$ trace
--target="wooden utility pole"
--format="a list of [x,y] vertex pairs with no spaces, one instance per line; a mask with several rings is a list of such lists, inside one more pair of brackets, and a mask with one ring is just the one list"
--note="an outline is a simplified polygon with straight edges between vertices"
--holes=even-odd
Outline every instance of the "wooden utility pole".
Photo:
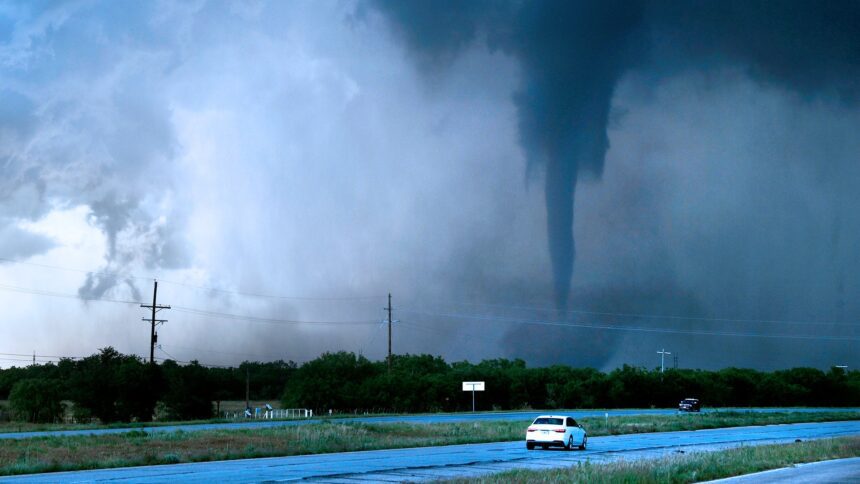
[[151,325],[150,352],[150,363],[154,365],[154,351],[157,341],[157,334],[155,330],[156,324],[161,324],[167,321],[166,319],[156,319],[156,313],[163,309],[170,309],[170,305],[157,305],[157,290],[158,284],[156,279],[154,282],[153,296],[152,305],[147,305],[141,304],[140,306],[143,308],[151,309],[151,318],[142,318],[143,321],[149,321]]
[[246,366],[246,393],[245,395],[246,411],[250,409],[249,402],[249,385],[250,379],[249,366]]
[[386,308],[388,313],[388,357],[387,361],[388,365],[388,373],[390,374],[392,362],[392,315],[391,292],[388,295],[388,307]]

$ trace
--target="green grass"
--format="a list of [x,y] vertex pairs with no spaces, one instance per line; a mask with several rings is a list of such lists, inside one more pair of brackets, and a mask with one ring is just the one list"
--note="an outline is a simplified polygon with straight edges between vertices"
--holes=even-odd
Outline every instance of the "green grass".
[[[193,425],[226,423],[247,422],[255,420],[235,419],[226,419],[218,417],[209,419],[176,421],[124,422],[104,423],[33,423],[13,421],[0,421],[0,433],[76,430],[111,429],[125,428],[134,429],[180,425]],[[315,415],[311,419],[323,421],[332,421],[360,417],[392,416],[451,415],[459,415],[455,413],[425,413],[403,414],[390,413],[382,414],[356,414],[343,413],[330,415],[325,414]],[[706,414],[690,414],[690,417],[704,415],[722,415],[745,414],[754,413],[741,410],[723,411],[717,410]],[[223,401],[221,413],[227,408],[234,412],[240,405],[244,409],[244,402],[234,401]],[[624,417],[612,416],[609,420],[611,425],[623,425]],[[484,411],[476,413],[484,415],[515,412],[520,410],[509,410],[505,411]],[[588,417],[583,420],[598,423],[604,419]],[[262,403],[252,401],[252,406],[262,407]],[[840,412],[845,415],[854,415],[854,412]],[[291,418],[274,420],[303,420]],[[589,411],[603,411],[603,409],[589,409]],[[655,429],[654,431],[665,431],[665,429]],[[784,416],[785,412],[777,412]],[[824,412],[833,414],[838,412]],[[854,419],[852,416],[845,419]],[[576,410],[570,412],[576,414]],[[5,401],[0,400],[0,404]],[[767,414],[759,413],[764,416]]]
[[860,420],[860,412],[782,412],[764,413],[741,411],[730,411],[726,412],[698,413],[661,416],[617,416],[606,419],[598,417],[588,417],[577,420],[588,430],[589,436],[594,436],[706,429],[758,425],[784,424],[806,422],[819,422],[843,420]]
[[[108,435],[45,437],[3,440],[0,446],[0,474],[13,474],[156,464],[382,449],[523,440],[529,421],[488,421],[457,423],[423,424],[394,423],[366,424],[330,420],[323,423],[273,428],[165,432],[149,433],[138,430]],[[850,420],[860,419],[860,412],[794,413],[767,414],[740,412],[723,412],[710,414],[611,417],[607,426],[603,418],[584,418],[580,420],[591,436],[614,434],[701,429],[762,424]]]
[[179,425],[193,425],[217,423],[231,423],[237,421],[231,420],[214,418],[209,420],[175,421],[135,422],[118,422],[106,424],[96,423],[62,423],[58,424],[48,423],[6,422],[0,423],[0,433],[9,433],[49,431],[78,430],[111,429],[122,428],[135,429]]
[[790,466],[794,464],[860,456],[860,437],[843,437],[790,444],[751,446],[717,452],[689,454],[681,456],[645,461],[623,461],[605,464],[583,464],[561,469],[541,471],[515,470],[479,478],[447,480],[443,482],[459,484],[526,483],[595,483],[677,484],[698,482],[741,475]]

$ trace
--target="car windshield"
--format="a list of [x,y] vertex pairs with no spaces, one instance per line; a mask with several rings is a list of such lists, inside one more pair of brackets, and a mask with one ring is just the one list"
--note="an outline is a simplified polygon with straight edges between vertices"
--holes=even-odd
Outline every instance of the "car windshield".
[[563,419],[559,418],[537,418],[534,422],[535,425],[563,425]]
[[689,404],[693,404],[698,402],[698,400],[692,399],[686,399],[681,403]]

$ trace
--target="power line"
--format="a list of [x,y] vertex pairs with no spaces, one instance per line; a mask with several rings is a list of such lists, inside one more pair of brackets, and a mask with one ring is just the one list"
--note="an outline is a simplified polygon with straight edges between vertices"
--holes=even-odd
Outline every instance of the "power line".
[[190,364],[195,363],[201,366],[213,368],[222,368],[227,369],[238,368],[233,366],[218,365],[212,364],[202,363],[196,360],[185,361],[177,359],[168,353],[159,345],[158,349],[169,357],[168,359],[155,357],[155,359],[163,361],[170,360],[179,363]]
[[[29,362],[33,361],[29,358],[0,358],[0,361],[14,361]],[[46,363],[48,362],[44,362],[42,363]]]
[[[249,297],[292,300],[315,301],[344,301],[367,300],[384,299],[386,295],[350,296],[327,297],[293,296],[257,293],[231,290],[209,286],[202,286],[190,284],[182,282],[159,279],[160,283],[185,287],[208,292],[215,292]],[[133,274],[125,274],[117,272],[105,271],[96,271],[56,266],[52,265],[29,262],[6,258],[0,258],[0,262],[12,263],[56,270],[113,277],[119,279],[131,279],[144,280],[149,281],[157,278],[152,276],[137,276]]]
[[[256,354],[236,352],[230,352],[199,348],[189,347],[178,345],[166,345],[170,348],[174,348],[192,351],[226,355],[235,356],[250,356],[260,358],[278,358],[285,362],[284,355],[264,354]],[[159,348],[163,347],[165,345],[159,345]]]
[[[46,355],[38,355],[37,353],[36,357],[41,358],[64,359],[80,359],[85,357],[75,356],[68,356]],[[11,356],[32,357],[34,354],[4,353],[0,353],[0,355],[7,356]]]
[[632,326],[618,326],[598,324],[540,320],[529,320],[478,315],[439,313],[401,309],[402,312],[435,316],[448,318],[468,320],[494,321],[511,324],[525,324],[549,326],[619,331],[642,332],[669,334],[681,334],[711,336],[723,336],[791,339],[833,341],[847,342],[852,341],[860,341],[860,338],[829,336],[795,335],[779,335],[726,331],[694,330],[685,330],[666,328],[652,328]]
[[157,348],[160,351],[165,354],[170,358],[175,361],[178,361],[178,359],[163,349],[162,345],[158,345]]
[[[179,312],[197,315],[226,319],[275,324],[311,324],[330,325],[353,324],[377,324],[377,321],[314,321],[292,320],[258,317],[225,313],[180,306],[173,306],[172,309]],[[0,284],[0,290],[5,290],[22,293],[51,297],[79,300],[88,302],[92,301],[122,304],[129,305],[142,305],[137,301],[123,300],[107,298],[88,298],[77,295],[40,290]]]
[[57,362],[57,359],[51,359],[42,357],[38,357],[34,359],[31,354],[29,358],[14,358],[6,357],[0,358],[0,360],[17,361],[32,363],[36,362],[37,363],[52,363]]
[[312,297],[310,296],[291,296],[267,294],[230,290],[206,286],[199,286],[172,281],[162,280],[164,283],[196,289],[209,292],[213,292],[251,297],[261,298],[291,300],[312,301],[348,301],[369,300],[384,299],[385,295],[355,296]]
[[[68,359],[71,360],[80,360],[95,356],[98,357],[98,353],[88,356],[68,356],[46,355],[35,355],[38,363],[54,363],[58,360]],[[33,354],[9,353],[4,353],[0,352],[0,361],[11,361],[32,362]],[[157,345],[157,349],[168,355],[170,359],[179,363],[191,364],[191,361],[178,360],[161,348],[161,345]],[[133,353],[121,353],[125,356],[132,356],[145,361],[147,357]],[[233,368],[227,366],[201,363],[197,362],[202,366],[228,368]],[[165,361],[166,358],[154,357],[154,360]],[[22,356],[27,358],[11,358],[8,356]]]
[[[477,306],[559,313],[651,319],[684,320],[713,322],[740,323],[781,324],[859,326],[858,322],[791,320],[734,318],[687,316],[657,314],[591,311],[575,309],[563,310],[548,307],[525,305],[511,305],[458,301],[438,301],[436,305]],[[185,287],[205,291],[249,297],[311,301],[349,301],[383,299],[386,295],[331,297],[289,296],[229,290],[210,286],[201,286],[175,281],[159,279],[161,283]],[[0,257],[0,262],[19,264],[43,268],[89,274],[103,275],[119,278],[146,280],[154,280],[152,276],[147,277],[108,271],[94,271],[43,264]],[[138,304],[138,302],[103,298],[89,298],[78,295],[67,295],[38,290],[21,288],[0,284],[0,290],[7,290],[38,295],[79,299],[87,301],[97,301],[130,304]]]
[[6,361],[27,362],[31,364],[38,364],[57,363],[63,360],[79,360],[85,358],[78,356],[41,355],[33,353],[28,354],[16,353],[4,353],[0,352],[0,361]]
[[78,300],[86,302],[105,302],[132,305],[138,304],[138,301],[133,301],[99,297],[97,298],[71,294],[48,291],[37,289],[26,288],[4,284],[0,284],[0,290],[27,294],[61,298]]
[[266,318],[226,313],[189,308],[178,306],[173,306],[173,310],[178,312],[201,316],[232,320],[237,320],[249,322],[272,324],[285,324],[289,325],[294,324],[331,325],[363,325],[378,324],[378,321],[371,321],[367,320],[357,321],[317,321],[293,320],[270,318]]
[[[799,325],[849,326],[854,327],[860,326],[858,322],[763,319],[707,317],[638,313],[591,311],[574,309],[566,310],[538,306],[520,305],[510,305],[457,301],[440,301],[438,305],[480,306],[507,309],[538,311],[557,313],[650,319],[682,320],[727,323],[790,324]],[[198,290],[251,297],[277,299],[311,301],[350,301],[384,299],[386,295],[343,297],[316,297],[273,295],[229,290],[207,286],[200,286],[161,279],[160,283],[192,288]],[[125,304],[137,304],[139,302],[101,297],[93,298],[77,295],[64,294],[48,291],[24,288],[4,284],[0,284],[0,290],[62,298],[75,299],[86,301],[109,302]],[[59,270],[104,275],[121,278],[153,280],[151,278],[106,271],[90,271],[35,263],[5,258],[0,258],[0,262],[14,263]]]
[[[443,334],[450,336],[452,335],[452,331],[434,327],[426,326],[408,321],[401,321],[400,324],[406,327],[421,331],[434,332],[434,333]],[[469,332],[465,332],[459,329],[458,329],[456,335],[464,335],[476,338],[486,338],[487,335],[483,334],[483,335]]]
[[554,308],[523,305],[509,305],[486,303],[449,301],[438,301],[434,305],[439,306],[443,305],[454,306],[478,306],[508,309],[526,310],[557,313],[590,315],[599,316],[630,317],[644,319],[660,319],[683,320],[714,322],[741,323],[784,324],[813,325],[825,325],[858,326],[858,322],[817,321],[797,320],[759,319],[737,318],[705,317],[670,315],[635,313],[590,311],[577,309],[561,310]]
[[31,262],[5,258],[0,258],[0,262],[10,263],[30,266],[62,271],[113,277],[120,279],[130,279],[151,280],[155,277],[150,277],[136,276],[132,274],[124,274],[116,272],[106,271],[97,271],[63,267],[45,264]]
[[383,320],[378,323],[379,325],[371,330],[367,340],[362,344],[358,346],[359,351],[359,355],[363,355],[365,348],[372,348],[380,329],[382,329],[386,322],[387,321]]

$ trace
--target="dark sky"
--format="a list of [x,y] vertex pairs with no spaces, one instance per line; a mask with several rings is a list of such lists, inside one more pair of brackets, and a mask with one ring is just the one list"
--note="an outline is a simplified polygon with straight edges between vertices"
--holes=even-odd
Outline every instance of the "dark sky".
[[674,353],[683,367],[766,367],[858,365],[859,319],[860,159],[860,2],[648,2],[472,1],[106,3],[0,4],[0,259],[0,299],[13,310],[2,327],[9,354],[81,355],[110,344],[129,353],[148,354],[148,331],[134,302],[149,297],[152,277],[159,277],[161,301],[174,306],[160,332],[161,356],[224,363],[279,357],[303,361],[324,351],[349,350],[380,358],[386,347],[382,308],[390,291],[396,307],[395,351],[440,354],[449,359],[524,358],[532,364],[566,363],[609,368],[625,363],[655,366],[661,347]]

